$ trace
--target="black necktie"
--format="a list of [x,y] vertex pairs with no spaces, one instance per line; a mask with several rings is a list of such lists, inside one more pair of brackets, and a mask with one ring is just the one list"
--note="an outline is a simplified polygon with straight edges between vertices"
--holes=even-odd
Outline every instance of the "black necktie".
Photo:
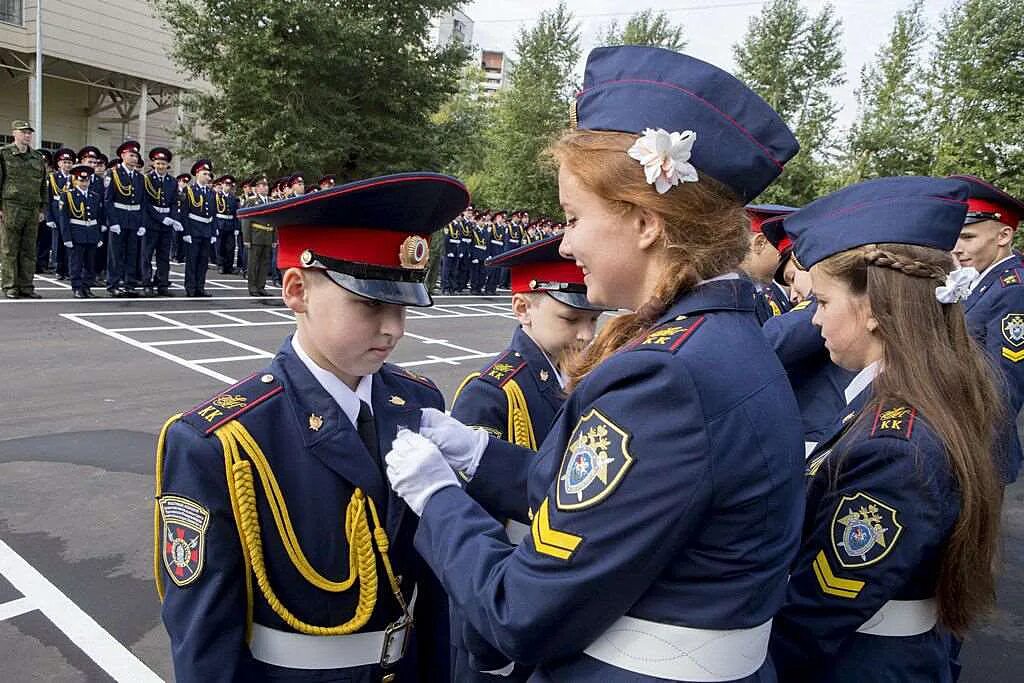
[[375,424],[373,415],[369,406],[365,401],[360,400],[360,410],[357,419],[357,430],[360,437],[374,461],[380,466],[380,453]]

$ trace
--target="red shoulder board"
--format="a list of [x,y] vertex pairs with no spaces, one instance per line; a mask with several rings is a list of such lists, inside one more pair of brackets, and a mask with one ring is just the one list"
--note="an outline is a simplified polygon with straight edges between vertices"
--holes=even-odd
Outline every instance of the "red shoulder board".
[[628,349],[633,350],[658,350],[672,352],[677,351],[684,343],[704,322],[705,316],[692,317],[680,316],[673,320],[658,326],[647,332],[645,336],[632,344]]
[[479,378],[497,386],[502,387],[506,383],[527,365],[527,361],[522,356],[516,352],[508,350],[489,366],[482,371]]
[[433,381],[426,377],[418,374],[396,365],[389,365],[396,375],[423,385],[428,387],[436,391],[439,391]]
[[1003,287],[1018,285],[1022,284],[1024,281],[1024,269],[1016,268],[1014,269],[1009,269],[1000,276],[1000,282]]
[[909,440],[911,436],[916,418],[916,409],[903,404],[880,404],[875,413],[869,437],[892,437]]
[[182,420],[205,435],[209,435],[222,425],[278,394],[283,392],[284,388],[279,379],[269,373],[257,373],[239,382],[184,414]]

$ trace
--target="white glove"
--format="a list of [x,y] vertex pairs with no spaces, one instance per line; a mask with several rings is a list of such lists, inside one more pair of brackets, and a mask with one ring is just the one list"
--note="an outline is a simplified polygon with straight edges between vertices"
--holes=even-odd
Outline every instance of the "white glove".
[[146,234],[146,230],[144,227],[140,227],[137,231],[137,233],[136,233],[138,237],[142,237]]
[[120,235],[121,231],[120,226],[117,224],[109,226],[109,230],[112,234],[119,235]]
[[73,248],[74,245],[72,241],[66,241],[62,244],[67,248]]
[[211,236],[210,239],[210,243],[213,244],[217,242],[217,237],[215,236]]
[[104,244],[102,240],[99,240],[97,244],[97,248],[102,248],[103,244]]
[[174,231],[178,232],[182,232],[184,230],[183,226],[180,222],[176,221],[172,221],[173,223],[173,227]]
[[48,227],[52,228],[56,228],[57,226],[55,222],[51,221],[47,221],[46,224]]
[[417,515],[421,516],[429,497],[439,490],[451,486],[459,486],[457,478],[436,446],[424,437],[405,429],[400,429],[392,445],[392,449],[385,457],[387,465],[386,471],[393,489]]
[[486,431],[469,427],[441,411],[431,408],[424,408],[421,412],[420,434],[428,439],[438,447],[447,463],[454,469],[462,472],[469,477],[473,477],[489,441],[489,436]]
[[454,258],[455,254],[453,253],[449,253],[448,252],[447,257],[452,258]]
[[182,238],[184,242],[190,244],[192,243],[192,238],[190,235],[186,235]]
[[106,226],[102,226],[101,224],[101,233],[103,233],[107,232],[108,228]]
[[239,234],[239,232],[238,230],[234,230],[236,231],[233,231],[233,234],[236,238]]
[[472,263],[475,264],[479,263],[479,259],[474,259],[473,258]]

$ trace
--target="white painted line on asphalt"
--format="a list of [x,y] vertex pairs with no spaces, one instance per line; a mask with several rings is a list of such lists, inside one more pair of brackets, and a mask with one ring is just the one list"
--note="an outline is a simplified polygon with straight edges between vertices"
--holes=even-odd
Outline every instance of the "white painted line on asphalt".
[[29,597],[22,597],[2,604],[0,604],[0,621],[4,621],[36,609],[35,605]]
[[444,358],[434,356],[430,356],[428,360],[411,361],[396,363],[399,367],[413,367],[438,363],[452,365],[459,365],[461,361],[489,358],[496,356],[498,353],[478,353]]
[[59,289],[68,290],[72,289],[71,285],[59,280],[45,276],[37,274],[34,277],[34,279],[43,281],[48,283],[54,286],[54,288]]
[[248,325],[250,321],[234,316],[233,316],[221,311],[212,310],[208,312],[215,316],[237,323],[244,325]]
[[[148,345],[157,347],[192,344],[209,343],[220,343],[220,340],[214,339],[205,338],[201,339],[196,339],[174,340],[150,342],[146,342]],[[172,329],[181,329],[179,328],[169,328]]]
[[217,357],[194,360],[191,361],[192,363],[201,364],[223,363],[241,361],[252,360],[274,357],[272,354],[249,355],[224,357]]
[[162,679],[150,669],[129,650],[114,638],[92,618],[4,542],[0,539],[0,572],[11,585],[34,603],[39,610],[79,648],[114,680],[135,683],[161,683]]
[[256,354],[260,357],[272,358],[274,354],[266,352],[261,349],[214,333],[204,329],[175,320],[167,315],[150,312],[148,315],[158,320],[174,325],[178,325],[181,329],[191,331],[198,335],[217,340],[251,353]]
[[[228,384],[233,384],[236,380],[228,376],[205,367],[194,364],[184,359],[143,342],[138,341],[117,332],[109,330],[98,324],[86,319],[85,315],[64,313],[60,316],[130,345],[148,352],[204,375]],[[178,326],[174,326],[176,330]]]

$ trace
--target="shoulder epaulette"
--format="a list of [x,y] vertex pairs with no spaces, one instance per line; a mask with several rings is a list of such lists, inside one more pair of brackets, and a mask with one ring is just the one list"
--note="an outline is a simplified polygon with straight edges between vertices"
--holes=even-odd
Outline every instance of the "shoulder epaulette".
[[1020,268],[1009,268],[1000,275],[1000,282],[1003,287],[1018,285],[1024,283],[1024,269]]
[[482,371],[479,379],[495,385],[501,387],[519,372],[527,365],[527,361],[516,351],[508,350],[501,355],[489,366]]
[[217,395],[203,402],[183,415],[182,420],[205,435],[210,435],[221,426],[276,395],[283,392],[284,388],[279,379],[269,373],[259,373],[244,379]]
[[656,350],[674,352],[678,350],[684,343],[703,323],[705,316],[692,317],[680,316],[673,320],[658,326],[649,331],[643,339],[633,343],[629,350]]
[[805,299],[797,303],[789,310],[793,311],[797,311],[805,309],[813,303],[813,299]]
[[408,380],[413,381],[439,392],[439,390],[432,380],[424,376],[418,374],[396,365],[389,365],[389,368],[398,376]]
[[873,438],[878,437],[892,437],[910,441],[917,414],[917,410],[905,404],[894,403],[890,404],[882,403],[876,409],[869,436]]

